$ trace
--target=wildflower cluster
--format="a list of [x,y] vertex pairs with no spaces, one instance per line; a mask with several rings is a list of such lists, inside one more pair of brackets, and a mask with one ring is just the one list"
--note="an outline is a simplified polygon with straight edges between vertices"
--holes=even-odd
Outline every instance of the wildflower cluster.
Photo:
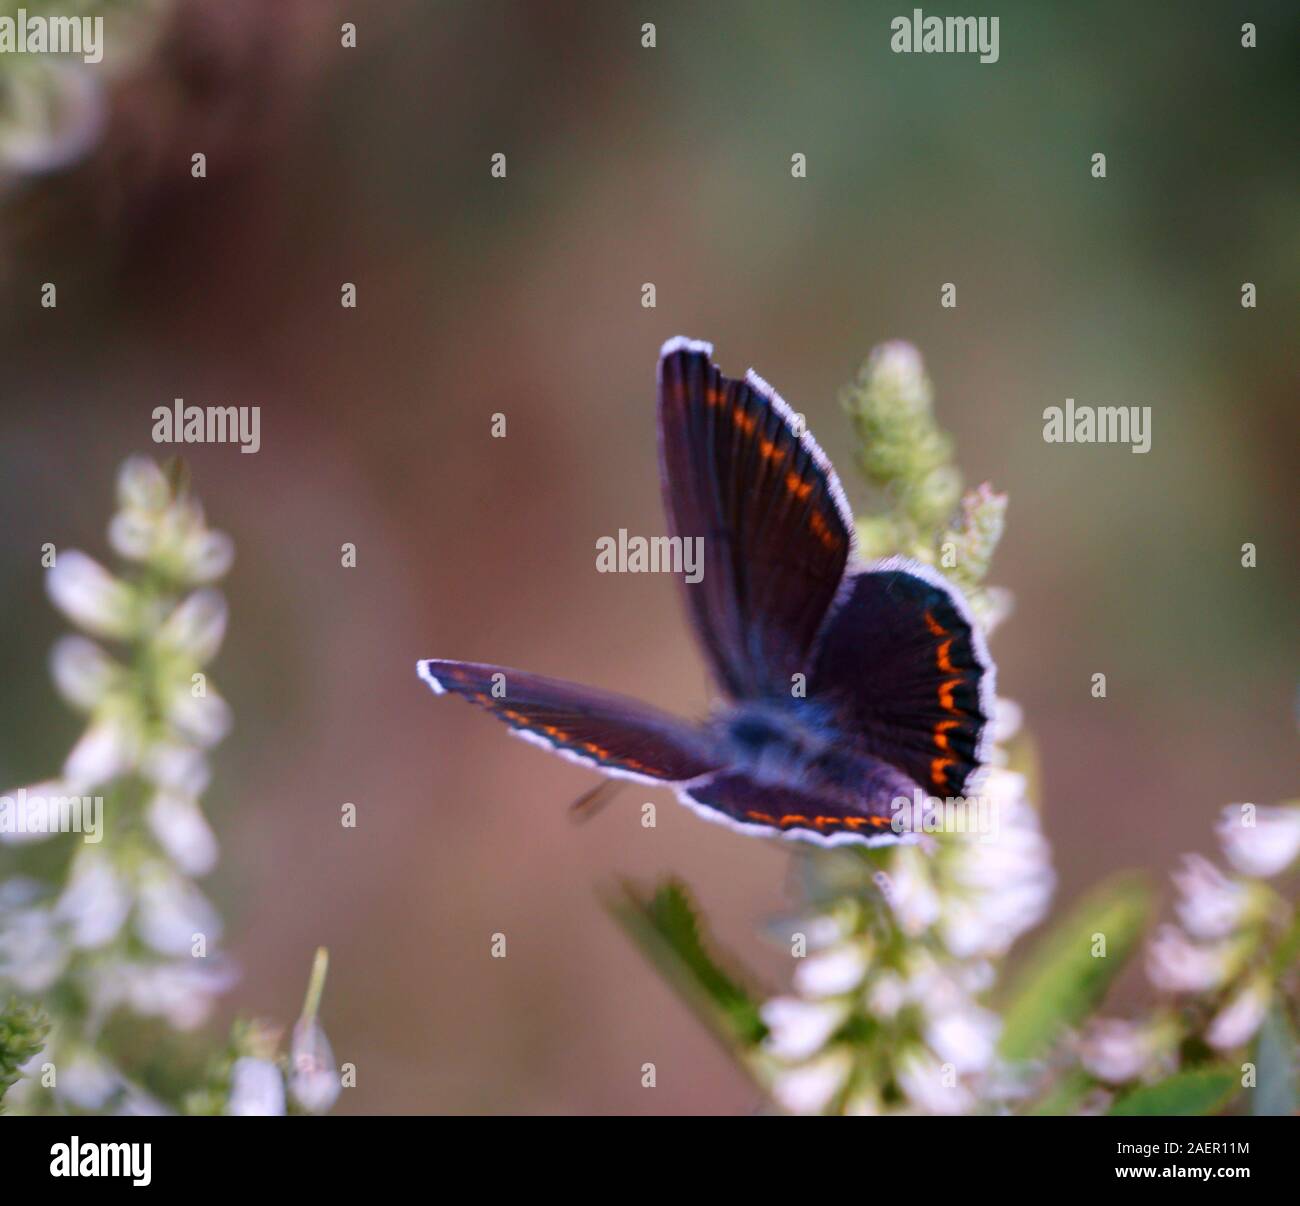
[[1161,1002],[1150,1015],[1139,1020],[1096,1018],[1077,1037],[1077,1055],[1083,1069],[1104,1086],[1117,1087],[1153,1080],[1211,1056],[1224,1057],[1245,1051],[1274,1009],[1281,1026],[1288,1027],[1287,1003],[1300,987],[1300,926],[1296,906],[1268,883],[1295,867],[1300,855],[1300,803],[1265,808],[1243,803],[1224,808],[1216,833],[1230,870],[1226,872],[1200,854],[1187,854],[1175,875],[1177,922],[1160,926],[1146,949],[1146,973]]
[[[120,470],[108,538],[123,567],[115,574],[83,553],[47,546],[47,593],[82,632],[59,639],[50,656],[56,688],[87,722],[56,778],[0,796],[0,851],[20,866],[0,882],[0,990],[16,997],[0,1017],[0,1095],[10,1088],[5,1105],[28,1112],[159,1112],[180,1104],[190,1113],[269,1114],[324,1112],[336,1101],[342,1082],[318,1015],[328,960],[318,951],[305,1004],[284,1055],[278,1030],[264,1023],[236,1022],[228,1048],[212,1060],[202,1084],[183,1093],[169,1085],[171,1103],[129,1077],[115,1051],[109,1025],[115,1017],[152,1018],[172,1031],[192,1031],[207,1018],[216,996],[235,980],[234,967],[218,948],[222,919],[194,882],[214,868],[219,848],[199,802],[211,778],[207,754],[232,728],[231,711],[204,670],[220,649],[227,623],[226,602],[214,586],[234,561],[231,539],[210,528],[178,462],[165,472],[146,457],[133,457]],[[54,846],[63,860],[33,858]]]
[[[41,1076],[14,1089],[30,1108],[150,1108],[152,1103],[124,1077],[97,1040],[116,1010],[157,1017],[176,1030],[191,1030],[207,1018],[214,996],[233,982],[233,969],[218,948],[222,918],[193,881],[214,868],[219,848],[199,802],[211,776],[206,754],[231,728],[231,711],[203,671],[220,647],[228,620],[225,599],[212,585],[232,564],[230,538],[207,527],[200,504],[148,458],[132,458],[121,469],[109,541],[125,565],[120,577],[79,551],[48,549],[47,590],[55,605],[83,631],[59,639],[49,659],[56,689],[88,722],[55,779],[6,793],[0,836],[20,870],[0,883],[0,985],[26,997],[57,1001]],[[46,876],[22,873],[31,846],[52,841],[56,832],[68,862]]]

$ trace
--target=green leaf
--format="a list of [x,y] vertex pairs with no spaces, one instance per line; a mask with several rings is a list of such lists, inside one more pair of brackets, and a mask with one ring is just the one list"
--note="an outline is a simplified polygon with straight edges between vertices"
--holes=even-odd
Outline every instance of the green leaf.
[[722,959],[710,951],[695,909],[685,886],[672,879],[661,884],[647,900],[629,883],[607,904],[612,914],[639,947],[714,1031],[730,1043],[748,1046],[756,1043],[767,1033],[753,996],[745,984],[750,979],[726,970]]
[[1113,1116],[1185,1116],[1217,1114],[1226,1107],[1240,1086],[1239,1073],[1231,1067],[1212,1067],[1184,1071],[1158,1083],[1137,1088],[1115,1102],[1107,1113]]
[[[1077,1023],[1098,1004],[1139,941],[1150,911],[1150,890],[1144,878],[1133,874],[1114,877],[1090,893],[1049,933],[1019,973],[1006,996],[1001,1052],[1008,1061],[1026,1061],[1042,1056],[1063,1027]],[[1094,935],[1104,935],[1106,957],[1094,956]]]
[[1254,1058],[1258,1073],[1258,1082],[1252,1097],[1252,1113],[1256,1115],[1290,1116],[1296,1112],[1297,1106],[1296,1068],[1297,1064],[1297,1043],[1281,1007],[1275,1007],[1268,1015],[1258,1036]]
[[1067,1116],[1074,1115],[1090,1092],[1094,1091],[1095,1083],[1091,1077],[1084,1072],[1076,1071],[1067,1074],[1044,1096],[1023,1112],[1031,1116]]

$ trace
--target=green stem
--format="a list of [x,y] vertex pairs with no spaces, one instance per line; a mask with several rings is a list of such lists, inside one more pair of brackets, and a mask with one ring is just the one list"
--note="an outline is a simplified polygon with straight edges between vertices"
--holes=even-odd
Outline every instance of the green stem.
[[329,961],[327,948],[321,946],[316,950],[302,1013],[302,1020],[309,1022],[315,1019],[323,992]]

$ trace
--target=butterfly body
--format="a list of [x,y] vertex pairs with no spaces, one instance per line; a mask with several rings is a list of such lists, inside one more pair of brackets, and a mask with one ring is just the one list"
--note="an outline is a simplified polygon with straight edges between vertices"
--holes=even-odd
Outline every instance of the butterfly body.
[[706,818],[748,833],[783,836],[829,845],[910,840],[895,824],[901,801],[968,793],[983,766],[993,697],[994,668],[960,593],[935,570],[904,558],[857,564],[852,516],[830,462],[781,398],[752,371],[742,381],[725,378],[712,363],[708,344],[675,338],[663,346],[659,371],[660,458],[666,508],[673,535],[703,542],[703,574],[684,580],[689,612],[724,698],[707,724],[694,725],[630,699],[507,668],[436,659],[419,663],[419,674],[438,693],[457,693],[491,712],[518,735],[608,775],[671,785],[681,801]]
[[843,730],[831,708],[817,701],[802,700],[788,704],[774,704],[762,701],[746,701],[728,706],[715,716],[712,728],[727,764],[761,783],[795,786],[813,781],[830,787],[850,788],[861,778],[862,757],[844,745]]

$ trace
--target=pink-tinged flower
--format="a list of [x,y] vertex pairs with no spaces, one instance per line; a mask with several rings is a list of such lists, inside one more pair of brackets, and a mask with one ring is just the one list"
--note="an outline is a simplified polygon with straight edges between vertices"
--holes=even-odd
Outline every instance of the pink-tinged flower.
[[791,1113],[802,1115],[813,1115],[822,1113],[846,1086],[854,1062],[851,1053],[841,1046],[825,1052],[812,1061],[779,1072],[771,1085],[771,1096],[781,1107]]
[[80,627],[96,636],[118,639],[130,637],[135,632],[137,615],[136,600],[131,588],[116,578],[106,569],[87,555],[76,550],[68,550],[57,555],[57,560],[46,574],[46,588],[52,602]]
[[59,1060],[57,1087],[59,1096],[81,1110],[96,1111],[102,1110],[112,1097],[121,1091],[123,1084],[121,1073],[110,1063],[88,1048],[78,1048],[69,1056]]
[[107,115],[100,77],[80,63],[64,62],[49,56],[40,56],[36,67],[6,73],[5,113],[0,114],[0,180],[9,173],[32,175],[58,170],[79,160],[97,140]]
[[218,744],[229,732],[233,724],[233,714],[229,706],[213,687],[206,684],[202,695],[196,695],[189,679],[177,684],[170,693],[164,705],[167,719],[179,736],[205,748]]
[[1233,944],[1221,942],[1210,946],[1192,943],[1181,930],[1171,924],[1160,927],[1148,948],[1146,966],[1148,977],[1157,988],[1172,993],[1203,993],[1222,987],[1234,972],[1237,961],[1237,949]]
[[1245,803],[1224,808],[1216,831],[1227,858],[1240,873],[1257,878],[1269,878],[1287,869],[1300,854],[1300,806],[1252,806]]
[[897,851],[884,888],[884,895],[895,916],[902,931],[910,937],[915,937],[924,932],[938,920],[941,914],[941,901],[929,875],[929,861],[918,847],[901,847]]
[[223,595],[212,589],[204,588],[193,593],[175,607],[154,637],[153,642],[157,650],[178,653],[198,665],[204,665],[215,656],[223,640],[228,620],[228,607]]
[[836,996],[849,992],[862,982],[868,966],[868,955],[863,943],[846,943],[809,955],[798,964],[793,978],[796,989],[804,996],[814,998]]
[[93,949],[106,945],[116,937],[131,910],[132,901],[129,890],[107,855],[99,852],[84,852],[75,859],[69,880],[54,909],[57,919],[71,927],[73,945]]
[[284,1081],[278,1068],[272,1061],[245,1056],[236,1060],[231,1070],[231,1089],[227,1107],[227,1114],[238,1116],[283,1116],[286,1111]]
[[990,834],[971,835],[954,846],[943,866],[944,899],[943,916],[939,929],[950,952],[960,958],[1002,955],[1021,934],[1039,922],[1048,910],[1055,884],[1048,843],[1040,831],[1037,814],[1025,798],[1026,783],[1023,775],[993,767],[986,776],[984,793],[995,811],[996,826]]
[[322,1113],[331,1107],[340,1094],[341,1084],[333,1050],[317,1018],[299,1018],[293,1030],[289,1060],[290,1067],[289,1086],[294,1100],[310,1113]]
[[44,993],[62,974],[68,962],[69,952],[59,935],[56,921],[50,910],[42,907],[31,907],[14,910],[0,895],[0,961],[0,980],[26,994]]
[[1270,1005],[1271,987],[1266,977],[1257,977],[1236,994],[1211,1021],[1205,1033],[1206,1042],[1217,1050],[1226,1051],[1244,1046],[1252,1039],[1262,1024]]
[[1183,868],[1172,876],[1180,895],[1177,907],[1180,922],[1193,937],[1206,939],[1225,938],[1249,918],[1253,896],[1246,885],[1228,879],[1208,860],[1197,854],[1184,855]]
[[924,1036],[927,1044],[939,1059],[952,1066],[960,1076],[985,1071],[993,1061],[1002,1021],[996,1015],[968,1002],[960,1007],[930,1019],[925,1028]]
[[197,797],[203,794],[210,780],[210,769],[201,749],[178,741],[160,740],[150,744],[142,759],[141,770],[145,777],[160,788]]
[[840,1001],[811,1002],[791,997],[777,997],[767,1001],[760,1007],[760,1016],[770,1032],[764,1042],[765,1050],[778,1058],[790,1061],[803,1061],[821,1050],[850,1014],[848,1005]]
[[874,979],[867,992],[866,1001],[868,1011],[876,1017],[885,1020],[893,1018],[908,1001],[908,987],[905,981],[895,973],[885,972]]
[[234,967],[220,958],[203,960],[187,958],[167,963],[141,962],[114,965],[98,978],[96,984],[97,1003],[106,1007],[124,1003],[140,1015],[162,1017],[174,1029],[185,1031],[196,1029],[207,1020],[213,1008],[214,998],[232,986],[238,977]]
[[202,892],[189,880],[177,874],[160,859],[144,870],[139,884],[135,928],[142,940],[155,951],[164,955],[191,955],[196,935],[201,935],[207,945],[214,945],[223,932],[221,918]]
[[125,675],[124,669],[93,641],[78,635],[68,635],[59,639],[51,651],[50,662],[51,672],[56,688],[66,701],[83,712],[89,712],[99,704],[109,692],[122,683]]
[[163,789],[158,791],[149,807],[148,816],[149,826],[160,844],[179,869],[189,875],[203,876],[215,866],[218,855],[218,842],[195,797]]
[[141,455],[132,455],[120,467],[117,485],[118,504],[122,511],[159,512],[168,507],[171,497],[171,491],[164,473],[152,458]]
[[900,1086],[911,1104],[921,1112],[934,1115],[956,1115],[968,1113],[975,1104],[972,1094],[957,1080],[956,1071],[951,1065],[944,1065],[923,1049],[915,1048],[902,1053],[896,1065],[896,1075]]
[[142,740],[138,726],[125,714],[110,714],[94,721],[67,755],[62,771],[63,780],[80,794],[107,783],[134,768],[140,756]]
[[1076,1043],[1080,1064],[1096,1079],[1116,1085],[1138,1079],[1150,1065],[1156,1052],[1154,1033],[1148,1026],[1121,1019],[1098,1018],[1091,1021]]

